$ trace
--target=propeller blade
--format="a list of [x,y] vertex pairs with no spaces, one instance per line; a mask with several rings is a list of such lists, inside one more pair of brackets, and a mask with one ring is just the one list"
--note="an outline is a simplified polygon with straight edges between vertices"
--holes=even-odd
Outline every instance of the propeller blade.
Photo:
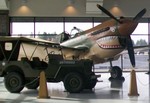
[[97,7],[110,17],[117,21],[117,22],[121,23],[121,21],[120,21],[115,17],[107,10],[103,7],[98,4],[97,3]]
[[142,18],[142,16],[146,13],[146,9],[145,8],[139,12],[133,19],[135,21],[137,21]]
[[130,60],[131,63],[134,68],[135,66],[135,58],[133,46],[132,40],[130,36],[129,37],[128,39],[127,37],[127,48]]

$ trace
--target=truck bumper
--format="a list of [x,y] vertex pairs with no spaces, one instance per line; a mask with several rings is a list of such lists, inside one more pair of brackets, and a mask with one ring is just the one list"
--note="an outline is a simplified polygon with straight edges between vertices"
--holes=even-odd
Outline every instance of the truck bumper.
[[93,75],[92,74],[91,79],[96,79],[102,76],[100,75]]

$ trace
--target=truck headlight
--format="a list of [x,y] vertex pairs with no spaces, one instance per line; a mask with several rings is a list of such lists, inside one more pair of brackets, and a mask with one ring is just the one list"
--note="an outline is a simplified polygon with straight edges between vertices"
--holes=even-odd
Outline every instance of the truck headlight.
[[5,66],[7,64],[4,62],[2,62],[2,66]]

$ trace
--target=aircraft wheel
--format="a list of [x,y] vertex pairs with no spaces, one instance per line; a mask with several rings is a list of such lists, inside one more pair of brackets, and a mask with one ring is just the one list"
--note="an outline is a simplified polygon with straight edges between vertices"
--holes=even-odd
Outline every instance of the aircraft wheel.
[[77,93],[83,90],[84,86],[83,79],[81,75],[77,73],[70,73],[66,75],[63,82],[64,82],[64,86],[67,91],[71,93]]
[[22,75],[18,73],[14,72],[11,72],[7,74],[4,78],[4,83],[7,90],[12,93],[19,93],[24,87],[24,80]]
[[39,80],[34,80],[36,81],[31,81],[31,83],[27,84],[26,87],[28,89],[37,89],[39,85]]
[[123,77],[122,76],[122,69],[121,68],[117,66],[113,66],[110,73],[111,77],[111,78],[115,79]]

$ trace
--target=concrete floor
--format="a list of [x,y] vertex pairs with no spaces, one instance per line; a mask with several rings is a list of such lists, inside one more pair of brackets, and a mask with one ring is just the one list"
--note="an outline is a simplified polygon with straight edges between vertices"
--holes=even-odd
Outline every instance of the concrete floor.
[[48,95],[52,98],[46,99],[38,99],[38,90],[29,90],[25,88],[23,90],[20,94],[16,94],[10,93],[5,89],[3,81],[3,78],[0,78],[0,103],[150,103],[150,76],[144,73],[147,73],[145,72],[136,72],[137,90],[139,94],[139,96],[128,96],[130,89],[130,78],[131,80],[130,72],[126,72],[128,73],[123,73],[123,75],[125,79],[125,81],[109,81],[108,79],[110,75],[108,74],[110,73],[101,73],[101,78],[99,78],[99,81],[96,86],[92,91],[88,90],[86,90],[80,93],[72,94],[65,92],[65,90],[62,82],[58,83],[47,83],[48,91]]

